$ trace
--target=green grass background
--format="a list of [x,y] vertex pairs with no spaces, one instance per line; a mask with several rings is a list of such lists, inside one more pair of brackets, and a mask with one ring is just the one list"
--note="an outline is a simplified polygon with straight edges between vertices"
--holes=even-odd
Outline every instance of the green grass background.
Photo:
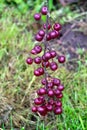
[[[52,76],[59,77],[62,81],[65,86],[65,89],[63,93],[64,95],[62,102],[63,100],[63,114],[59,116],[53,117],[52,116],[47,119],[43,122],[41,117],[35,116],[31,111],[31,103],[32,105],[34,95],[33,94],[40,86],[41,88],[40,79],[34,77],[33,72],[33,71],[36,66],[33,67],[26,65],[25,61],[31,49],[35,44],[35,43],[33,39],[33,35],[36,31],[36,27],[33,27],[32,24],[35,24],[33,20],[33,17],[34,11],[32,11],[30,16],[30,11],[23,15],[21,15],[18,11],[13,8],[6,7],[3,12],[3,13],[0,14],[0,99],[3,98],[3,100],[0,104],[4,109],[5,106],[3,105],[8,104],[12,107],[12,111],[10,113],[9,118],[7,123],[2,122],[1,127],[4,130],[15,130],[18,126],[20,130],[87,130],[87,54],[86,54],[79,60],[79,64],[78,71],[75,72],[67,70],[64,66],[60,66],[59,70],[57,72],[53,73],[52,72]],[[81,62],[84,61],[84,64]]]

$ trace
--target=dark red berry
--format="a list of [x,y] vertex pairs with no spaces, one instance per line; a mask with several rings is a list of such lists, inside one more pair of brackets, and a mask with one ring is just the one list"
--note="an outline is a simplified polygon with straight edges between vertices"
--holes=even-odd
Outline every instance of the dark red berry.
[[45,59],[49,60],[51,57],[51,53],[50,52],[46,52],[44,56],[45,56]]
[[51,38],[50,34],[48,34],[47,33],[46,38],[47,41],[51,40]]
[[33,50],[32,48],[31,53],[35,55],[37,54],[37,53],[34,48]]
[[42,51],[42,47],[40,45],[36,45],[34,48],[36,52],[36,53],[40,53]]
[[55,101],[55,106],[57,107],[61,107],[62,106],[62,102],[60,101]]
[[59,64],[60,63],[64,63],[65,61],[65,56],[59,56],[58,59]]
[[53,77],[53,81],[54,85],[58,85],[56,86],[60,85],[60,79],[54,78]]
[[56,34],[56,38],[60,36],[60,33],[58,31],[54,30]]
[[37,64],[40,64],[41,62],[41,57],[37,56],[39,57],[34,58],[34,62]]
[[33,63],[33,59],[30,57],[28,57],[26,61],[26,63],[31,65]]
[[57,97],[61,92],[57,89],[55,89],[54,92],[54,93]]
[[39,71],[38,70],[34,70],[34,75],[36,76],[40,76],[41,75]]
[[54,93],[52,89],[48,90],[48,95],[49,97],[53,97],[54,95]]
[[54,50],[50,51],[51,57],[53,58],[57,55],[56,52],[57,51],[52,51]]
[[58,90],[63,91],[64,90],[64,86],[60,84],[58,87]]
[[35,39],[35,40],[40,42],[41,40],[42,42],[43,37],[38,34],[36,34]]
[[50,68],[53,72],[54,71],[58,69],[58,66],[56,62],[51,62],[50,64]]
[[36,98],[35,100],[34,98],[34,103],[37,105],[41,105],[43,102],[44,101],[40,98]]
[[37,91],[38,95],[42,95],[46,94],[46,89],[45,88],[41,88]]
[[43,6],[41,10],[41,13],[44,15],[46,15],[48,11],[46,6]]
[[37,69],[39,71],[40,75],[43,75],[44,73],[44,69],[41,67]]
[[43,116],[45,116],[47,114],[47,110],[46,107],[42,106],[39,106],[37,109],[38,112]]
[[58,98],[62,98],[63,96],[63,94],[61,93],[56,97]]
[[37,33],[41,36],[44,37],[45,33],[45,31],[43,30],[41,30]]
[[57,38],[56,37],[56,32],[55,31],[51,31],[50,34],[51,39]]
[[50,99],[48,102],[48,104],[54,105],[54,103],[55,103],[53,99]]
[[49,87],[47,88],[53,88],[54,85],[53,82],[48,82],[47,86]]
[[45,62],[42,62],[42,66],[44,67],[46,67],[44,66],[49,67],[49,61]]
[[45,85],[47,81],[45,80],[47,79],[42,79],[41,82],[44,86]]
[[34,15],[34,19],[38,21],[39,20],[41,19],[41,14],[37,13]]
[[62,113],[62,108],[61,107],[57,107],[54,109],[54,113],[57,115],[58,115]]
[[61,25],[59,23],[55,23],[57,24],[53,24],[55,25],[53,26],[56,31],[59,31],[61,29]]
[[32,112],[37,112],[37,107],[35,106],[33,107],[32,108]]
[[52,105],[51,104],[47,104],[46,107],[47,111],[52,111],[53,109]]
[[[51,27],[52,26],[48,23],[47,27],[48,29],[48,31]],[[46,24],[43,24],[43,28],[46,29]]]
[[46,62],[49,60],[45,58],[45,54],[44,56],[43,54],[42,59],[45,63]]

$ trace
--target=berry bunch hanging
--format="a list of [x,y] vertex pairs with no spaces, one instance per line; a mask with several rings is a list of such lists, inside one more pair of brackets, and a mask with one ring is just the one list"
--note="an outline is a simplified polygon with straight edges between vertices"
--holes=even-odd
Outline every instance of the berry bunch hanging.
[[[41,88],[37,90],[37,95],[38,97],[34,99],[34,106],[32,108],[32,112],[37,113],[38,113],[42,116],[48,115],[46,114],[53,111],[56,115],[63,113],[62,112],[62,104],[61,99],[63,96],[62,92],[64,88],[64,87],[61,83],[60,79],[52,77],[48,73],[47,69],[49,69],[49,67],[52,71],[56,71],[58,68],[58,64],[57,62],[61,63],[60,64],[65,62],[65,56],[61,55],[62,56],[58,56],[57,52],[54,50],[50,48],[49,44],[50,40],[54,39],[59,37],[61,28],[61,25],[59,23],[55,23],[52,25],[50,24],[49,17],[48,6],[43,6],[40,13],[36,13],[34,16],[34,19],[37,21],[41,20],[41,16],[44,15],[45,15],[47,19],[45,24],[42,25],[42,27],[35,36],[35,40],[39,42],[37,46],[36,44],[35,47],[30,51],[31,55],[34,55],[34,58],[30,57],[28,57],[26,61],[27,63],[27,64],[31,65],[34,63],[40,66],[38,68],[34,70],[34,75],[36,76],[40,76],[44,75],[44,78],[42,79],[41,80],[42,87]],[[39,55],[42,51],[43,49],[44,51],[44,52],[42,56],[39,56]]]

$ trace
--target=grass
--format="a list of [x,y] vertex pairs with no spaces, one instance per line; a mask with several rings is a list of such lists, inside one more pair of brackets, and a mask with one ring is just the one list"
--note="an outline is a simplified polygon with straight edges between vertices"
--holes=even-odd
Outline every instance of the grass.
[[[30,12],[29,12],[24,16],[21,17],[21,15],[13,9],[6,8],[3,13],[0,19],[0,125],[3,130],[15,130],[15,128],[19,128],[19,130],[73,130],[86,130],[87,128],[87,88],[86,90],[87,82],[87,54],[85,54],[83,58],[78,62],[79,66],[78,70],[75,72],[67,70],[65,67],[61,66],[60,67],[58,71],[54,73],[52,73],[52,76],[59,77],[62,81],[65,86],[63,102],[63,115],[54,117],[49,115],[48,119],[44,119],[44,120],[38,116],[31,113],[31,108],[33,100],[35,96],[35,92],[37,88],[41,87],[40,82],[40,78],[35,78],[33,75],[33,71],[34,67],[30,67],[25,64],[26,59],[29,54],[29,50],[34,46],[34,43],[32,39],[32,34],[34,30],[34,27],[31,32],[31,22],[33,21],[29,21],[30,17],[31,19]],[[84,66],[81,61],[82,60],[84,61]]]

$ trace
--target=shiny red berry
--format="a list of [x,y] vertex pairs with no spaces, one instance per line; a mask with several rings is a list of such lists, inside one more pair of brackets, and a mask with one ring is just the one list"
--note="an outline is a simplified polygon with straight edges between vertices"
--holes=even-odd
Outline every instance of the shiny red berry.
[[43,75],[44,73],[44,69],[41,67],[37,69],[39,71],[40,75]]
[[41,88],[37,91],[38,95],[41,95],[39,96],[46,94],[46,89],[45,88]]
[[59,80],[61,79],[53,78],[53,81],[54,85],[58,85],[56,86],[60,85],[61,81]]
[[46,15],[48,11],[47,7],[45,6],[43,6],[41,10],[41,13],[44,15]]
[[30,57],[28,57],[26,61],[26,63],[31,65],[33,63],[33,59]]
[[44,66],[49,67],[49,61],[45,62],[42,62],[42,66],[44,67],[46,67]]
[[41,19],[41,14],[37,13],[34,15],[34,19],[38,21],[39,20]]
[[37,56],[39,57],[34,58],[34,62],[37,64],[40,64],[41,62],[41,57]]
[[58,115],[62,113],[62,108],[61,107],[57,107],[54,109],[54,113],[57,115]]
[[36,76],[40,76],[41,75],[39,71],[38,70],[34,70],[34,75]]
[[51,104],[47,104],[46,107],[47,111],[52,111],[53,110],[53,106]]
[[40,45],[36,45],[34,48],[37,54],[41,52],[42,51],[42,47]]
[[32,108],[32,112],[37,112],[37,107],[35,106],[33,107]]
[[54,93],[52,89],[48,90],[48,95],[49,97],[53,97],[54,95]]
[[44,37],[45,33],[45,31],[43,30],[41,30],[37,33],[42,37]]
[[43,37],[38,34],[36,34],[35,39],[35,40],[40,42],[41,41],[43,40]]
[[51,57],[53,58],[57,55],[56,51],[52,50],[51,52],[50,50]]
[[[52,26],[48,23],[47,27],[48,29],[48,31],[51,27]],[[43,28],[46,29],[46,24],[43,24]]]
[[58,66],[56,62],[51,62],[50,64],[50,68],[52,71],[56,71],[58,68]]
[[64,90],[64,86],[60,84],[58,87],[59,92],[60,91],[63,91]]
[[65,60],[65,56],[59,56],[58,59],[59,64],[60,63],[64,63],[66,59]]
[[61,29],[61,25],[59,23],[55,23],[54,26],[53,26],[56,31],[59,31]]
[[56,32],[55,31],[51,31],[50,34],[51,39],[57,38],[56,37]]
[[46,38],[47,41],[51,40],[51,38],[50,34],[48,34],[47,33]]

